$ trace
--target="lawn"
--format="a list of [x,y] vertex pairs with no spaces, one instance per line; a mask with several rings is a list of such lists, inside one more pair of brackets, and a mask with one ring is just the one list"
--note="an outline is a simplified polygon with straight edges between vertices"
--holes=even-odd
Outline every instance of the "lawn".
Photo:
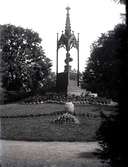
[[100,115],[100,111],[104,111],[104,113],[109,115],[114,112],[115,108],[113,107],[108,106],[92,105],[76,105],[75,108],[75,116],[79,119],[80,123],[80,124],[67,123],[61,124],[56,124],[51,122],[58,117],[60,115],[61,115],[64,110],[64,105],[60,104],[33,104],[29,105],[17,104],[9,104],[7,105],[1,105],[0,111],[1,123],[1,138],[4,139],[25,140],[46,141],[94,141],[95,139],[95,135],[97,130],[100,125],[101,121]]

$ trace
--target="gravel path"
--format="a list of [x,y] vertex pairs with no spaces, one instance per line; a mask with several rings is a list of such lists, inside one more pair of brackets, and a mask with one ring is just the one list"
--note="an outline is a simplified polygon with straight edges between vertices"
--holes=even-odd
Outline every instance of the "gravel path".
[[2,167],[100,167],[101,165],[99,160],[95,157],[93,153],[99,147],[97,143],[98,142],[36,142],[16,141],[12,141],[0,140],[0,156]]

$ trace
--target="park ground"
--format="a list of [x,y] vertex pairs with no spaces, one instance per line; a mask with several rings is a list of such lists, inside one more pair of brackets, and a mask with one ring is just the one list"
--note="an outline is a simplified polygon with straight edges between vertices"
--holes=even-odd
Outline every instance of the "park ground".
[[100,125],[102,120],[100,116],[100,111],[104,112],[108,117],[115,113],[116,108],[110,106],[92,105],[75,105],[75,115],[79,120],[81,124],[66,123],[68,124],[56,124],[52,121],[62,114],[64,110],[64,105],[60,104],[30,104],[26,105],[16,103],[18,104],[13,104],[1,105],[0,115],[1,127],[1,138],[0,142],[1,146],[1,152],[0,156],[2,167],[101,167],[105,166],[100,161],[95,153],[99,146],[96,140],[96,132]]
[[78,124],[70,123],[58,124],[54,123],[54,120],[58,118],[64,111],[64,105],[60,104],[33,104],[29,105],[17,104],[9,104],[5,105],[1,105],[0,115],[1,121],[1,137],[2,139],[19,140],[24,140],[45,141],[94,141],[96,136],[96,132],[98,129],[100,125],[102,120],[100,114],[101,111],[105,113],[108,117],[109,116],[114,113],[115,109],[115,108],[110,106],[92,105],[76,105],[75,108],[75,115],[78,119],[80,123]]

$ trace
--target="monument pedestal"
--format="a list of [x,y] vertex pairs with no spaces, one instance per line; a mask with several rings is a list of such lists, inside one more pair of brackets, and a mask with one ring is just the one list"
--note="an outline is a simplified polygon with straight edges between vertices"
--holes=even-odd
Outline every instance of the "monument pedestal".
[[69,95],[74,95],[78,96],[82,94],[82,93],[81,89],[77,86],[78,82],[77,81],[77,73],[67,72],[61,72],[63,73],[58,73],[57,75],[56,86],[57,92],[62,94]]

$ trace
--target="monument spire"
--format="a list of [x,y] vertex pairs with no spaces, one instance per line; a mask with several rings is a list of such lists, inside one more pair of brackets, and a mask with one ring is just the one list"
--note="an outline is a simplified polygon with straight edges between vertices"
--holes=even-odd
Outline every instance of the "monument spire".
[[69,13],[70,7],[68,7],[70,6],[66,7],[67,12],[66,19],[65,32],[65,34],[70,35],[71,33],[71,29],[70,18],[70,14]]

